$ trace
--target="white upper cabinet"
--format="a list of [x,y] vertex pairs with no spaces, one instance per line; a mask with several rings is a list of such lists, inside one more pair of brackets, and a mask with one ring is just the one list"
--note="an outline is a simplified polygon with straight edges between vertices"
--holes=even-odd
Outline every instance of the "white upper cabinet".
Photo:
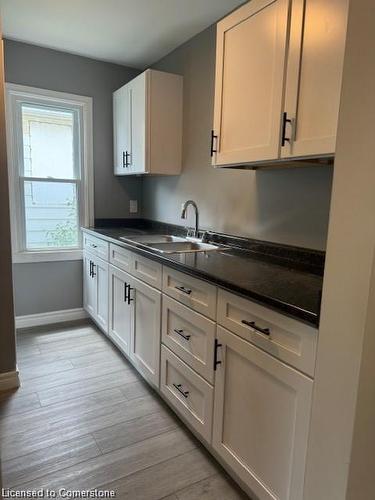
[[288,30],[288,0],[253,0],[218,23],[217,32],[216,74],[214,128],[213,149],[218,151],[213,156],[213,164],[223,165],[274,159],[278,156],[283,92],[283,78]]
[[214,121],[211,145],[213,166],[221,166],[263,163],[289,158],[320,157],[334,154],[340,95],[347,20],[348,0],[252,0],[219,22],[217,26],[217,41]]
[[182,144],[182,96],[183,84],[181,76],[153,70],[147,70],[113,93],[114,139],[114,175],[151,174],[177,175],[181,170]]
[[335,153],[336,135],[337,130],[347,23],[348,0],[294,0],[292,6],[290,41],[286,83],[285,104],[284,109],[286,118],[291,121],[286,124],[286,136],[289,140],[282,145],[281,157],[298,157],[331,155]]

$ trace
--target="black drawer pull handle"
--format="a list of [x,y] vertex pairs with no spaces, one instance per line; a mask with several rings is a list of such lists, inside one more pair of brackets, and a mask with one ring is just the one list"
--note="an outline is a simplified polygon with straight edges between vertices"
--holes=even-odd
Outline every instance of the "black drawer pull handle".
[[183,286],[175,286],[176,289],[188,295],[189,295],[193,292],[192,291],[191,289],[188,289]]
[[96,275],[94,268],[96,267],[96,263],[95,265],[92,261],[92,272],[91,276],[94,278]]
[[89,276],[92,277],[93,270],[92,269],[93,262],[90,260],[90,263]]
[[262,328],[256,325],[257,324],[253,321],[242,320],[241,322],[246,325],[263,334],[268,336],[272,333],[271,332],[269,328]]
[[215,339],[214,348],[214,359],[213,368],[215,372],[216,370],[218,365],[221,364],[221,361],[218,361],[217,357],[218,353],[218,351],[217,353],[219,347],[222,347],[222,344],[219,343],[218,339]]
[[191,335],[185,335],[183,332],[185,331],[182,329],[174,329],[174,332],[179,335],[186,340],[187,340],[188,342],[191,337]]
[[186,398],[188,398],[189,392],[190,391],[184,391],[182,388],[182,384],[174,384],[173,382],[173,385],[178,391],[179,392]]

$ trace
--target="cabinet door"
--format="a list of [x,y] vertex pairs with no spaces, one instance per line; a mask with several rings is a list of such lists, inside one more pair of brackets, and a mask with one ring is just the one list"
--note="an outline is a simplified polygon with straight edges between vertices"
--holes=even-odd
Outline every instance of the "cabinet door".
[[114,144],[114,171],[115,175],[124,175],[129,173],[130,168],[128,165],[126,153],[130,155],[131,151],[131,93],[129,85],[127,84],[113,93],[113,122]]
[[286,136],[291,140],[287,141],[281,152],[282,157],[294,157],[330,154],[335,153],[336,133],[337,129],[347,22],[348,0],[293,0],[290,43],[287,71],[285,102],[285,110],[288,119],[292,119],[292,124],[288,123],[286,129]]
[[147,73],[142,73],[128,84],[130,95],[130,140],[129,151],[130,155],[129,160],[130,164],[128,169],[130,173],[144,173],[148,171],[148,167],[146,163],[146,106],[147,86],[148,80]]
[[93,268],[96,285],[96,312],[95,319],[98,324],[105,333],[108,333],[108,263],[98,258],[93,258],[94,264]]
[[83,274],[83,284],[84,304],[84,308],[90,316],[95,319],[96,313],[96,283],[95,278],[92,274],[92,270],[93,260],[91,255],[84,253],[83,256],[83,267],[84,265]]
[[283,93],[285,56],[288,31],[289,0],[252,0],[217,24],[217,40],[215,94],[214,132],[217,137],[214,146],[213,164],[217,166],[275,159],[279,158],[280,138],[280,129]]
[[312,391],[312,380],[240,338],[218,326],[217,338],[221,345],[218,349],[218,358],[221,363],[217,366],[215,386],[213,445],[219,454],[261,500],[300,500],[303,496],[303,485]]
[[134,278],[130,280],[131,289],[130,292],[134,310],[132,315],[133,321],[131,345],[131,358],[140,373],[154,386],[159,386],[160,348],[161,312],[161,292],[149,286]]
[[109,307],[108,334],[114,342],[126,355],[130,355],[130,343],[132,323],[132,314],[133,308],[127,297],[128,294],[127,289],[129,282],[130,276],[126,273],[117,269],[113,266],[109,266]]

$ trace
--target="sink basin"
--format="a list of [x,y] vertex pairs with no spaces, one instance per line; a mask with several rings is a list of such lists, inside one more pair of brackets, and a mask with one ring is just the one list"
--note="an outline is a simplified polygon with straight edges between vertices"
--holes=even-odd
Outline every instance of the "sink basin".
[[214,251],[220,249],[217,246],[200,242],[185,240],[186,241],[181,241],[158,243],[146,245],[150,248],[161,253],[178,253],[199,252]]
[[171,235],[159,235],[139,235],[121,236],[120,239],[131,242],[149,246],[151,244],[165,243],[178,242],[183,242],[187,240],[183,237],[179,237]]
[[177,253],[200,252],[214,251],[219,249],[219,247],[211,244],[204,243],[200,241],[182,237],[170,235],[136,235],[130,236],[121,236],[120,239],[143,246],[161,253]]

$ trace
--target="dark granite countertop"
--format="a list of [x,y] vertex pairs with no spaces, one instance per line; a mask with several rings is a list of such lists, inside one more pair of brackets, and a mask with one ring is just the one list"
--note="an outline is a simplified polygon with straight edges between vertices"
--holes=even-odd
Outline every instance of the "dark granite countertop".
[[[279,312],[315,326],[319,324],[320,303],[323,277],[323,271],[311,266],[302,265],[298,262],[264,254],[259,251],[253,251],[235,246],[227,247],[217,251],[204,253],[164,254],[120,240],[120,236],[128,236],[132,234],[161,234],[160,227],[147,227],[134,225],[131,227],[93,228],[82,228],[86,232],[90,233],[181,271],[210,282],[223,288],[267,306]],[[216,236],[211,239],[216,242],[223,241]],[[317,254],[324,254],[312,251],[312,255]],[[279,246],[273,244],[276,249]]]

